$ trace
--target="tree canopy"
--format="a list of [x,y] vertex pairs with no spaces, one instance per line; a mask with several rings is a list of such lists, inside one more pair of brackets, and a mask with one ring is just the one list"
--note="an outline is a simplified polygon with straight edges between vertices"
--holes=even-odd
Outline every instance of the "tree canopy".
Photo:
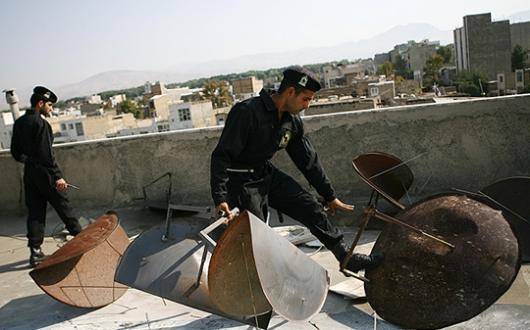
[[525,69],[526,67],[526,61],[528,50],[524,49],[519,45],[517,44],[514,48],[511,57],[512,67],[512,71],[514,71],[518,69]]

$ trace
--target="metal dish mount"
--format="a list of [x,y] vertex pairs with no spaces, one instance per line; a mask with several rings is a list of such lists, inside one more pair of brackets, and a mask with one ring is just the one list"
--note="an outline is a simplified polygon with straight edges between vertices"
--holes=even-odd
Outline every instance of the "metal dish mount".
[[116,273],[116,281],[134,288],[192,307],[265,329],[267,328],[273,311],[289,320],[306,320],[319,312],[326,298],[329,285],[329,277],[327,271],[269,227],[260,219],[248,212],[241,212],[226,228],[216,243],[209,234],[226,223],[226,218],[221,218],[205,228],[201,223],[172,223],[168,218],[165,226],[157,226],[141,234],[130,246],[125,253]]

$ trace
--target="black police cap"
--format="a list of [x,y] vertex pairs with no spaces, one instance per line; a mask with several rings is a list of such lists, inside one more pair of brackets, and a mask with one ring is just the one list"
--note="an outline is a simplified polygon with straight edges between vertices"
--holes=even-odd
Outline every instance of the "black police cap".
[[299,66],[293,66],[286,69],[283,73],[284,77],[283,79],[286,81],[315,92],[319,91],[321,89],[321,85],[318,81],[318,79],[313,72],[303,67]]
[[39,100],[42,100],[48,102],[56,103],[58,99],[58,98],[52,91],[45,87],[41,86],[36,86],[33,90],[33,94],[39,97]]

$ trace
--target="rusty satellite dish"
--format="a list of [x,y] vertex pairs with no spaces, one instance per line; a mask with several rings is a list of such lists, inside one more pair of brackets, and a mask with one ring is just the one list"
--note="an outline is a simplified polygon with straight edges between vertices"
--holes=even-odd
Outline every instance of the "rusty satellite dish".
[[[267,329],[274,307],[289,320],[306,319],[319,311],[326,297],[328,284],[327,272],[321,267],[254,216],[245,212],[231,222],[217,244],[207,234],[226,221],[222,218],[206,228],[200,223],[172,223],[168,221],[165,226],[155,227],[141,234],[127,249],[116,273],[116,281],[134,288],[192,307],[262,328]],[[303,306],[290,306],[295,297],[305,297],[312,298]],[[306,278],[296,272],[305,272],[315,278]],[[237,309],[226,307],[236,299]],[[306,287],[302,287],[297,281],[305,281]],[[294,286],[290,287],[281,286],[282,282]],[[237,267],[233,266],[231,257],[236,261]],[[284,291],[278,292],[274,290],[276,286]],[[276,254],[271,258],[272,250]]]
[[352,164],[356,172],[364,182],[368,184],[375,192],[383,197],[392,204],[402,210],[406,207],[398,201],[407,193],[413,182],[414,178],[413,174],[409,167],[398,158],[392,155],[380,152],[373,152],[371,153],[363,154],[353,159]]
[[522,262],[530,262],[530,177],[510,177],[498,181],[482,189],[480,193],[490,201],[494,207],[498,208],[502,211],[504,216],[512,226],[512,228],[518,239],[522,254]]
[[208,284],[211,298],[222,311],[234,315],[253,315],[266,313],[272,310],[286,319],[298,321],[307,320],[320,311],[325,301],[329,285],[329,278],[326,270],[283,237],[279,235],[261,220],[252,214],[245,211],[234,220],[222,235],[213,254],[209,267]]
[[382,232],[373,248],[373,252],[385,254],[385,260],[381,265],[365,274],[370,281],[365,283],[365,289],[369,303],[380,316],[388,321],[403,327],[422,329],[444,327],[467,320],[482,312],[493,303],[510,287],[516,276],[520,266],[519,246],[509,224],[500,212],[483,203],[464,195],[446,194],[430,197],[411,206],[396,216],[402,221],[430,233],[453,244],[455,248],[451,250],[439,243],[400,226],[387,226]]
[[[218,309],[210,299],[207,284],[207,267],[211,256],[206,245],[202,243],[199,233],[205,224],[197,223],[171,223],[169,227],[163,226],[156,226],[144,232],[134,240],[125,252],[116,274],[116,281],[142,291],[185,305],[246,323],[254,325],[255,318],[239,318],[225,314]],[[271,314],[258,318],[259,324],[268,324]]]
[[118,223],[118,218],[111,213],[100,217],[54,253],[48,257],[29,273],[39,287],[49,295],[57,300],[69,305],[77,307],[94,308],[107,305],[115,301],[125,293],[127,287],[115,282],[114,277],[116,269],[122,255],[129,243],[127,235]]

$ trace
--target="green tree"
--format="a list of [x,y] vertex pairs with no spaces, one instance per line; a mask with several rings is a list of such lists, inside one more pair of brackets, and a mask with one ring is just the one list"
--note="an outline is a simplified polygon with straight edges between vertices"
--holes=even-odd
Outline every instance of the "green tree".
[[443,59],[443,63],[446,64],[454,63],[453,62],[453,50],[451,46],[449,45],[445,46],[441,46],[437,49],[436,54],[440,55]]
[[141,108],[134,102],[130,100],[126,100],[119,104],[119,112],[122,113],[132,113],[135,118],[143,118],[143,112]]
[[393,64],[389,61],[386,61],[378,67],[377,72],[378,75],[386,75],[384,76],[389,77],[393,74],[394,68]]
[[486,75],[482,73],[473,71],[464,71],[457,76],[455,83],[459,92],[468,94],[472,96],[483,96],[487,94],[488,90],[487,82],[488,80]]
[[436,53],[431,56],[426,62],[425,66],[423,70],[424,72],[424,76],[425,84],[432,86],[435,82],[437,85],[440,81],[439,71],[443,66],[444,62],[444,58],[440,55]]
[[212,101],[213,108],[218,108],[230,106],[233,102],[232,96],[231,96],[228,88],[228,84],[226,81],[212,80],[207,80],[203,85],[203,99],[208,99]]
[[514,48],[511,57],[512,67],[512,71],[514,71],[518,69],[525,69],[526,67],[526,61],[528,50],[524,49],[519,45],[517,44]]
[[406,79],[412,79],[413,75],[411,70],[409,69],[406,61],[399,55],[397,55],[394,65],[394,70],[395,74],[402,77]]

